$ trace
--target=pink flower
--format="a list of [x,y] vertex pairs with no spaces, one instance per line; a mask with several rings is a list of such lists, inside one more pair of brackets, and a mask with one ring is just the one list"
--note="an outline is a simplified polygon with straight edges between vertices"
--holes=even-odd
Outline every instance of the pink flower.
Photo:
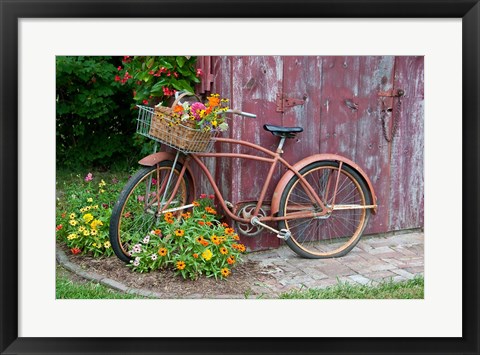
[[194,117],[198,120],[200,119],[200,115],[199,114],[201,110],[205,110],[207,108],[203,104],[199,102],[196,102],[191,105],[191,112]]
[[201,194],[200,197],[202,199],[204,199],[208,196],[205,194]]
[[198,68],[196,72],[196,76],[198,77],[203,75],[203,70],[199,68]]
[[152,181],[152,185],[156,185],[157,184],[157,180],[154,178],[152,178],[151,183]]
[[214,194],[211,194],[210,193],[209,198],[213,200],[215,197],[215,195]]
[[87,182],[91,181],[93,180],[93,176],[92,173],[88,173],[84,180]]
[[120,67],[119,65],[117,68],[118,71],[121,71],[122,69],[121,65]]

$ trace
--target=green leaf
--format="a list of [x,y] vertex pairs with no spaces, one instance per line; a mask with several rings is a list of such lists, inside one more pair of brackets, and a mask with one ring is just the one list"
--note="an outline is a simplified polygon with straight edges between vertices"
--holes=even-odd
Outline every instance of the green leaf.
[[177,58],[176,56],[176,61],[179,67],[182,68],[186,60],[186,58],[182,56],[178,56]]

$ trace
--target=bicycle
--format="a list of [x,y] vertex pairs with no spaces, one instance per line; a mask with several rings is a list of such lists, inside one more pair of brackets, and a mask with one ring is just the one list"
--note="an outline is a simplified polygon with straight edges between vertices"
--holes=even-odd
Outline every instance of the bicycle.
[[[221,208],[227,216],[233,220],[241,235],[255,237],[265,228],[284,241],[299,256],[307,258],[327,258],[343,256],[354,248],[363,233],[371,212],[376,213],[377,207],[375,191],[368,177],[356,163],[342,156],[334,154],[314,154],[291,165],[281,157],[285,142],[303,131],[302,127],[287,127],[265,124],[263,129],[280,138],[277,149],[272,151],[251,142],[215,136],[202,143],[202,150],[180,148],[175,140],[184,138],[160,139],[151,135],[149,130],[154,109],[139,105],[137,132],[174,149],[174,153],[164,151],[152,153],[139,161],[142,167],[126,184],[113,208],[110,225],[110,241],[115,254],[124,262],[131,261],[129,249],[151,231],[164,213],[181,214],[184,210],[192,208],[196,190],[192,167],[195,163],[205,175]],[[211,173],[201,158],[241,158],[271,164],[258,197],[253,201],[234,204],[225,200]],[[225,152],[211,152],[212,147],[218,144],[238,145],[253,149],[257,155]],[[266,193],[278,164],[283,165],[287,170],[276,185],[271,201],[266,201]],[[226,113],[252,118],[256,118],[255,114],[229,109]],[[270,226],[275,222],[279,227]]]

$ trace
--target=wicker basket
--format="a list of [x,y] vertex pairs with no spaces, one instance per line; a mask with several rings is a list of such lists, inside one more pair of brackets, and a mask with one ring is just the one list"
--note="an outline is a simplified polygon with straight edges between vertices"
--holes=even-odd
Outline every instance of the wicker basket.
[[175,100],[171,107],[157,106],[154,111],[150,107],[139,106],[140,109],[137,128],[137,132],[159,141],[177,149],[185,153],[196,152],[205,152],[210,150],[213,144],[212,137],[216,136],[217,132],[207,132],[193,128],[193,123],[187,122],[178,123],[178,118],[173,118],[173,109],[184,96],[188,95],[188,93],[184,93]]

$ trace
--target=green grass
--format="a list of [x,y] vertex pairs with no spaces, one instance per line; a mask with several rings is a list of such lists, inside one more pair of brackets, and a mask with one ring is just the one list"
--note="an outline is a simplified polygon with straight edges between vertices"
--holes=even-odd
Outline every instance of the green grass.
[[424,299],[424,278],[419,276],[410,280],[401,282],[385,281],[375,286],[369,285],[360,285],[343,282],[340,282],[336,285],[331,286],[324,289],[305,289],[295,290],[279,295],[281,299]]
[[82,281],[73,281],[63,272],[57,273],[56,280],[56,299],[135,299],[144,298],[139,296],[115,291],[98,283]]

